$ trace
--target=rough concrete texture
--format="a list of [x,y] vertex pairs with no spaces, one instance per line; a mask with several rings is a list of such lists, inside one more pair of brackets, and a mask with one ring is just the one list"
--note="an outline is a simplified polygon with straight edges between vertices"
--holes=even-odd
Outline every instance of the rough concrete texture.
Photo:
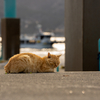
[[65,72],[61,70],[59,71],[61,72],[51,73],[38,73],[20,74],[5,74],[3,69],[0,69],[0,100],[99,100],[100,98],[100,72]]

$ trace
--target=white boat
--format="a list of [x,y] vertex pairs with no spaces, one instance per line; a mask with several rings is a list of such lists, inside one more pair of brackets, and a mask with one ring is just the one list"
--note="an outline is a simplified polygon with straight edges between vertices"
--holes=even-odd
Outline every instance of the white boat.
[[54,33],[50,32],[43,32],[39,34],[37,34],[35,39],[36,43],[39,43],[45,45],[51,45],[56,41],[51,41],[50,39],[53,35],[54,37]]
[[53,43],[50,39],[53,35],[54,37],[54,33],[50,32],[44,32],[42,33],[36,34],[35,37],[28,36],[26,35],[21,35],[20,38],[21,43],[28,44],[26,43],[31,43],[33,40],[34,44],[36,42],[37,43],[48,44],[52,44]]
[[32,44],[37,45],[37,44],[43,47],[44,46],[48,46],[46,47],[50,46],[49,47],[51,46],[52,48],[52,44],[56,42],[57,41],[51,41],[51,39],[50,38],[54,36],[54,33],[50,32],[43,32],[41,27],[43,27],[39,24],[38,23],[37,27],[39,30],[38,34],[36,34],[34,38],[31,37],[30,39],[29,37],[24,35],[24,37],[22,36],[20,37],[21,43],[21,44],[25,45],[26,44]]
[[23,48],[28,47],[35,48],[39,48],[37,47],[42,48],[44,48],[42,47],[47,48],[51,48],[53,43],[55,43],[55,41],[51,41],[50,37],[51,38],[53,35],[54,37],[54,33],[50,32],[41,32],[43,33],[36,34],[34,38],[30,37],[29,37],[26,35],[20,37],[21,42],[20,47]]

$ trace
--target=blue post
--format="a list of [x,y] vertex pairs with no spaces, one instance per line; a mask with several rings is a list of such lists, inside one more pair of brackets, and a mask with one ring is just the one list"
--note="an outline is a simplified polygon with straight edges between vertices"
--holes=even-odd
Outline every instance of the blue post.
[[0,60],[4,59],[3,58],[3,49],[1,44],[1,48],[0,51],[1,53]]
[[7,18],[15,18],[16,16],[16,0],[3,0],[5,1],[4,4],[4,8],[5,12],[4,10],[5,14],[4,12],[5,15],[3,15]]
[[98,53],[99,65],[99,72],[100,70],[100,39],[99,37],[98,44]]
[[[4,17],[7,18],[15,18],[16,16],[16,0],[4,0]],[[1,53],[0,61],[1,60],[3,59],[3,44],[0,51]]]
[[57,72],[59,72],[59,66],[56,68]]

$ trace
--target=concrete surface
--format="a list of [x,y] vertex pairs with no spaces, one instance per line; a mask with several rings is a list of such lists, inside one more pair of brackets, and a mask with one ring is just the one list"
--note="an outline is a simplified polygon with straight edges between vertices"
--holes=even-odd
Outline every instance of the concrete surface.
[[0,100],[100,100],[100,72],[64,72],[64,70],[60,69],[60,72],[52,73],[42,73],[18,74],[5,74],[3,68],[4,67],[0,68]]

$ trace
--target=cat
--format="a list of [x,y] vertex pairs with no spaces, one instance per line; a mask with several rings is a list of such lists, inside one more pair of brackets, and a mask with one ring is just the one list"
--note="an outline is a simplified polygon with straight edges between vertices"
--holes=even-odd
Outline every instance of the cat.
[[32,73],[41,72],[39,73],[48,72],[54,72],[54,68],[58,67],[58,66],[60,63],[59,57],[62,55],[53,55],[49,53],[48,54],[46,57],[45,55],[42,59],[40,56],[30,53],[20,53],[22,54],[17,54],[10,58],[10,59],[6,65],[4,67],[5,73],[22,73],[20,72],[25,73]]

